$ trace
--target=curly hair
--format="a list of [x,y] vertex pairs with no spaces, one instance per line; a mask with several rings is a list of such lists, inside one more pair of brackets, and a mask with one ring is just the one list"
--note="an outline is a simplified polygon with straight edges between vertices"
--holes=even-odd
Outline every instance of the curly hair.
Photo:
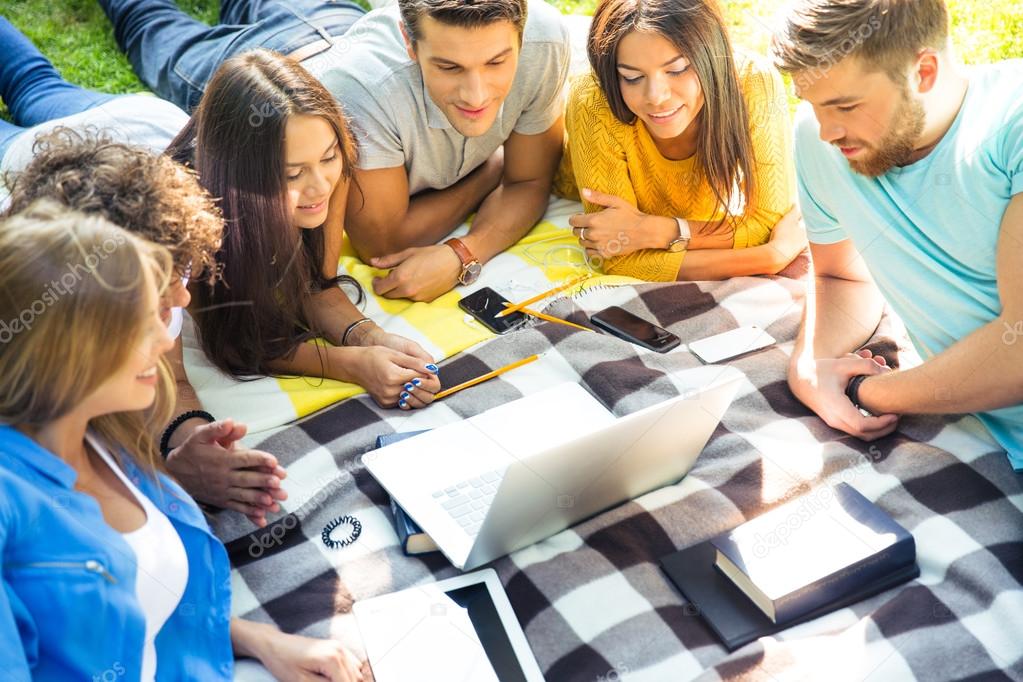
[[220,209],[200,185],[194,173],[164,155],[155,155],[141,147],[114,141],[109,134],[94,128],[77,130],[61,126],[38,138],[33,147],[33,159],[23,171],[5,174],[4,180],[12,192],[8,215],[17,214],[39,199],[48,199],[86,214],[98,215],[153,243],[167,248],[171,253],[176,271],[212,281],[217,276],[216,255],[223,239],[224,223]]

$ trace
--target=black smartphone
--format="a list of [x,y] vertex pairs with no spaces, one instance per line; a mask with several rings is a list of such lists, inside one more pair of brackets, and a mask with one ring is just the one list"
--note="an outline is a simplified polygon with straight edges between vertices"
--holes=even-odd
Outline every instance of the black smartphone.
[[462,298],[458,304],[460,308],[472,316],[482,324],[496,334],[503,334],[521,325],[528,317],[523,313],[517,312],[501,317],[496,316],[503,311],[508,300],[489,287],[484,287]]
[[681,342],[680,338],[665,329],[655,325],[617,306],[612,306],[591,316],[590,321],[596,326],[622,339],[651,350],[663,353],[679,346]]

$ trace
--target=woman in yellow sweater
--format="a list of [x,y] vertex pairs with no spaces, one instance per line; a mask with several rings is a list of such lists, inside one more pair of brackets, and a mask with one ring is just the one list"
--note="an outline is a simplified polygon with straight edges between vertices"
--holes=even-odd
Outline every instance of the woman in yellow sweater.
[[735,63],[722,19],[714,0],[602,0],[595,13],[588,38],[588,53],[593,72],[574,80],[566,112],[568,143],[556,187],[563,196],[581,197],[587,214],[574,215],[569,221],[590,258],[601,261],[606,272],[656,281],[711,279],[779,272],[803,250],[807,241],[794,203],[795,185],[788,104],[779,74],[747,58]]

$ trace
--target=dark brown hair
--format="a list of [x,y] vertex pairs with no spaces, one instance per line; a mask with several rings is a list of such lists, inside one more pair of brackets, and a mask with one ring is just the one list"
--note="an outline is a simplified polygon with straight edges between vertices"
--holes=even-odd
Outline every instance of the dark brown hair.
[[428,16],[440,22],[451,25],[472,28],[484,26],[500,21],[508,21],[515,25],[521,38],[527,17],[527,0],[398,0],[401,16],[410,40],[414,43],[421,38],[419,22],[422,16]]
[[944,49],[948,42],[948,13],[944,0],[799,0],[789,10],[779,31],[773,36],[771,49],[775,64],[779,70],[791,73],[828,69],[849,56],[861,58],[868,68],[883,71],[896,82],[905,81],[905,70],[921,50],[927,48]]
[[46,199],[87,214],[100,216],[151,242],[165,247],[171,252],[176,270],[180,273],[190,269],[195,273],[215,274],[215,257],[223,235],[223,221],[220,212],[192,172],[165,156],[155,155],[141,147],[115,142],[105,133],[94,128],[78,131],[65,127],[59,127],[37,139],[33,148],[33,159],[24,170],[8,177],[11,193],[10,215],[18,213],[37,200]]
[[587,46],[589,60],[614,115],[623,123],[633,124],[637,116],[628,108],[621,91],[620,75],[617,69],[617,52],[622,39],[633,31],[656,33],[675,45],[695,71],[704,94],[704,104],[693,124],[700,126],[696,154],[699,167],[714,194],[723,221],[728,220],[734,192],[738,190],[746,199],[746,212],[755,204],[754,159],[747,105],[740,89],[727,29],[715,0],[603,0],[596,9],[591,26]]
[[193,164],[204,187],[219,200],[226,220],[225,239],[218,257],[223,279],[213,285],[197,287],[192,308],[203,350],[217,367],[240,378],[273,373],[269,365],[275,360],[290,356],[304,341],[323,336],[322,330],[315,328],[310,314],[313,294],[349,278],[328,277],[323,271],[324,229],[300,230],[295,227],[286,202],[285,129],[290,115],[319,116],[332,127],[338,139],[343,167],[341,183],[350,181],[356,159],[355,144],[342,110],[328,91],[294,60],[261,48],[226,60],[212,77],[191,120],[167,150],[176,159]]

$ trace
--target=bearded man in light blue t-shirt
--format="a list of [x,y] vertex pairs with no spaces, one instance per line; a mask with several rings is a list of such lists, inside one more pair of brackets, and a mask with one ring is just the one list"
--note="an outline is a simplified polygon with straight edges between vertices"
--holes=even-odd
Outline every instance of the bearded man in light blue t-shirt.
[[[789,370],[789,384],[795,395],[833,427],[868,441],[895,430],[900,414],[975,412],[1019,471],[1023,465],[1023,61],[964,68],[956,62],[948,38],[948,14],[943,0],[798,0],[771,45],[777,67],[793,76],[796,92],[806,103],[796,125],[795,145],[800,202],[811,245],[816,277]],[[860,348],[877,328],[886,300],[903,321],[924,362],[915,368],[893,371]]]

